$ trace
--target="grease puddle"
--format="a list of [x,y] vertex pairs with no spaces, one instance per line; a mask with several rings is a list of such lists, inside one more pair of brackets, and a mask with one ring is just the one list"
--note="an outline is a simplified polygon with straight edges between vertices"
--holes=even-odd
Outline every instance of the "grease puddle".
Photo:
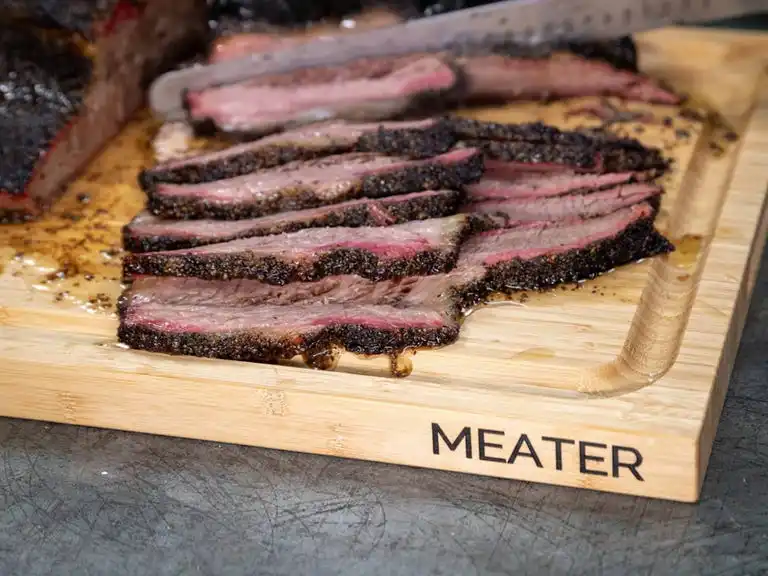
[[122,242],[121,227],[143,208],[145,197],[136,182],[138,172],[151,161],[150,137],[154,123],[146,114],[129,125],[68,190],[43,219],[25,224],[0,226],[0,273],[22,281],[31,292],[48,298],[58,306],[77,307],[89,313],[114,314],[116,302],[121,292]]

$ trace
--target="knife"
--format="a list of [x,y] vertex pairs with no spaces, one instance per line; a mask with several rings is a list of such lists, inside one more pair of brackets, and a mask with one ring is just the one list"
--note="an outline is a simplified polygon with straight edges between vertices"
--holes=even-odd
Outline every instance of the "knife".
[[313,40],[297,46],[265,53],[255,53],[234,60],[169,72],[156,79],[150,87],[149,98],[150,107],[158,117],[170,121],[184,120],[186,116],[184,102],[186,92],[230,84],[264,75],[290,72],[304,68],[339,65],[355,59],[398,55],[417,52],[436,52],[468,49],[502,43],[533,45],[556,41],[593,40],[610,39],[664,26],[709,21],[768,11],[768,0],[508,0],[414,20],[378,29]]

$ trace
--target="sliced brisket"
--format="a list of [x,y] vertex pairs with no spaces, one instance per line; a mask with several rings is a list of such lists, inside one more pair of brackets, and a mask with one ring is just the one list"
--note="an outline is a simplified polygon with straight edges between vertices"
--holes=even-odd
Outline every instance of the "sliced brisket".
[[460,244],[470,231],[471,220],[462,215],[419,221],[385,227],[371,227],[353,228],[346,227],[307,229],[293,233],[242,239],[189,249],[128,255],[124,261],[124,276],[128,278],[144,275],[171,276],[187,276],[208,279],[249,278],[280,285],[295,281],[313,281],[327,276],[353,273],[368,279],[379,280],[415,275],[435,274],[449,270],[455,263]]
[[143,252],[180,249],[250,237],[293,232],[307,228],[336,227],[387,226],[409,221],[448,216],[457,212],[464,195],[457,191],[442,190],[420,192],[384,198],[380,200],[362,199],[311,209],[280,213],[253,219],[229,221],[225,220],[164,220],[144,211],[123,229],[124,248],[132,252]]
[[596,140],[588,145],[546,145],[535,143],[513,141],[477,140],[468,140],[460,144],[475,149],[480,149],[484,152],[486,168],[496,172],[528,170],[538,172],[557,172],[572,171],[597,173],[634,171],[663,172],[668,168],[669,164],[658,149],[628,145],[618,142]]
[[521,199],[532,199],[598,190],[643,179],[643,175],[631,172],[619,173],[595,174],[557,173],[539,173],[527,171],[510,171],[505,174],[487,170],[485,175],[478,182],[467,186],[468,202],[499,201]]
[[447,152],[456,141],[448,121],[437,119],[428,119],[419,121],[364,124],[350,124],[338,122],[313,125],[269,136],[219,151],[159,164],[142,172],[139,179],[144,189],[150,189],[160,183],[183,184],[200,183],[235,177],[295,161],[348,152],[374,152],[411,158],[426,158]]
[[429,55],[408,55],[403,57],[355,61],[344,66],[305,69],[290,73],[189,93],[187,101],[190,118],[197,124],[212,124],[222,131],[261,135],[287,127],[332,119],[340,119],[361,122],[393,119],[420,108],[432,99],[447,95],[459,85],[458,74],[451,65],[438,57]]
[[560,283],[574,282],[595,277],[620,265],[672,251],[673,247],[653,226],[653,206],[644,202],[596,218],[571,220],[555,223],[538,222],[514,228],[484,232],[473,237],[463,244],[457,267],[468,268],[482,266],[489,271],[478,287],[473,288],[467,300],[482,299],[488,291],[510,292],[520,290],[536,290],[551,287]]
[[452,118],[450,122],[456,138],[462,141],[459,145],[482,149],[486,158],[486,168],[493,171],[519,172],[523,170],[542,172],[578,171],[583,172],[612,172],[635,171],[662,172],[670,165],[658,148],[647,147],[636,139],[619,137],[606,132],[596,131],[565,131],[539,122],[518,124],[488,122],[462,118]]
[[327,205],[361,197],[376,198],[426,190],[459,189],[464,185],[477,181],[482,174],[482,156],[477,150],[463,149],[449,152],[428,160],[416,160],[366,153],[355,153],[287,164],[273,169],[215,182],[189,185],[158,184],[149,188],[149,207],[151,212],[164,218],[204,218],[227,219],[253,218],[283,211],[297,210]]
[[574,193],[556,196],[538,197],[526,197],[502,200],[490,200],[471,203],[464,207],[465,212],[485,216],[492,227],[513,227],[538,222],[579,221],[609,214],[625,207],[658,198],[662,192],[661,188],[650,184],[639,183],[618,186],[604,190],[587,193]]
[[[57,197],[66,186],[144,101],[144,82],[167,63],[167,58],[178,54],[202,35],[204,28],[204,8],[195,0],[135,2],[83,0],[62,3],[34,0],[0,5],[0,15],[7,16],[10,10],[11,22],[0,25],[0,81],[4,87],[0,102],[3,114],[0,123],[0,222],[37,218]],[[55,32],[33,28],[30,23],[57,28]]]
[[[298,113],[300,121],[305,121],[306,110],[312,110],[310,117],[318,118],[314,108],[343,116],[349,103],[369,114],[373,108],[376,119],[390,118],[406,109],[415,109],[410,103],[411,98],[400,99],[401,92],[388,76],[381,77],[377,70],[391,70],[414,60],[437,58],[459,72],[462,82],[429,91],[440,93],[440,104],[444,106],[476,102],[563,98],[582,96],[615,96],[627,99],[666,104],[678,104],[681,98],[638,72],[635,43],[627,37],[608,42],[524,44],[504,43],[499,45],[491,43],[483,47],[458,46],[450,36],[445,36],[444,47],[431,54],[385,56],[368,60],[353,60],[343,66],[323,67],[204,92],[190,101],[191,117],[197,120],[211,119],[222,129],[230,131],[249,130],[263,131],[292,120],[292,114]],[[325,29],[318,33],[311,30],[280,37],[262,33],[238,35],[217,44],[210,59],[218,61],[241,57],[248,53],[266,52],[298,45],[320,35],[343,34],[341,30]],[[301,89],[288,97],[275,86],[287,84],[301,85]],[[385,95],[396,100],[393,105],[381,108],[379,100]],[[380,95],[365,89],[374,77]],[[367,84],[360,82],[360,70],[365,70]],[[318,94],[318,88],[326,91],[328,95]],[[386,23],[397,21],[396,17],[387,19]],[[249,98],[249,93],[259,98]]]
[[210,281],[197,279],[148,277],[136,280],[119,301],[120,324],[119,339],[134,348],[167,353],[266,362],[288,359],[300,354],[323,355],[333,348],[340,348],[360,354],[395,354],[407,349],[432,348],[453,343],[458,337],[460,312],[457,308],[456,275],[441,274],[375,282],[353,275],[331,276],[315,282],[296,282],[283,286],[274,286],[251,280]]
[[139,350],[260,362],[274,362],[303,354],[307,360],[332,356],[331,350],[340,348],[361,354],[396,354],[408,349],[439,347],[456,341],[462,312],[486,299],[494,292],[544,288],[559,283],[589,278],[624,263],[670,251],[672,246],[652,228],[650,206],[642,203],[604,217],[553,225],[538,225],[481,234],[464,244],[458,264],[448,273],[375,282],[356,276],[330,276],[315,282],[295,282],[279,287],[252,280],[211,280],[147,277],[137,279],[120,301],[119,341]]
[[651,79],[632,71],[618,69],[606,62],[585,58],[571,54],[555,53],[546,58],[523,58],[499,54],[493,54],[462,57],[457,61],[466,78],[467,84],[467,99],[474,101],[489,101],[530,100],[587,96],[614,96],[626,99],[665,104],[676,104],[680,102],[680,98]]

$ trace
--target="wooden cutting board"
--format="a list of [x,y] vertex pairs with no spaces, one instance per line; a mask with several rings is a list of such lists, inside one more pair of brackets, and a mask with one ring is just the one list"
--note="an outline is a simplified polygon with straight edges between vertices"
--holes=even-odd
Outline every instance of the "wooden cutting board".
[[[677,162],[668,179],[658,225],[678,246],[674,254],[622,268],[581,286],[567,286],[542,294],[527,294],[477,310],[467,319],[458,344],[399,360],[402,367],[412,360],[412,374],[403,380],[389,377],[389,360],[344,356],[336,372],[314,371],[295,363],[277,366],[166,356],[127,350],[116,344],[114,303],[120,292],[120,228],[142,207],[143,197],[135,183],[138,169],[151,161],[150,139],[156,127],[145,115],[133,122],[93,164],[44,222],[0,228],[0,415],[196,438],[459,471],[687,501],[697,500],[766,236],[766,185],[768,181],[768,93],[763,83],[768,45],[766,36],[730,32],[674,29],[645,34],[639,39],[643,68],[723,115],[719,122],[702,122],[675,108],[632,105],[631,110],[647,113],[644,121],[616,125],[618,130],[665,149]],[[548,105],[520,104],[465,112],[476,117],[499,121],[542,120],[563,126],[596,125],[585,109],[600,102],[588,99]]]

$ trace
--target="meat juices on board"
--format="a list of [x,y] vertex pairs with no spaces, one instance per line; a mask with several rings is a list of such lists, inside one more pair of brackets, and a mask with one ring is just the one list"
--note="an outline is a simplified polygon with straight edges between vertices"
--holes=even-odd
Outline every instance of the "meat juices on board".
[[[119,130],[144,101],[144,82],[172,60],[202,41],[204,29],[203,7],[193,0],[162,1],[152,0],[141,5],[121,0],[90,1],[79,0],[42,6],[39,0],[27,2],[5,2],[0,12],[6,19],[0,28],[0,80],[7,89],[4,105],[5,113],[0,121],[4,137],[0,145],[0,223],[38,218],[60,195],[66,186]],[[179,19],[189,23],[186,28],[177,26]]]

